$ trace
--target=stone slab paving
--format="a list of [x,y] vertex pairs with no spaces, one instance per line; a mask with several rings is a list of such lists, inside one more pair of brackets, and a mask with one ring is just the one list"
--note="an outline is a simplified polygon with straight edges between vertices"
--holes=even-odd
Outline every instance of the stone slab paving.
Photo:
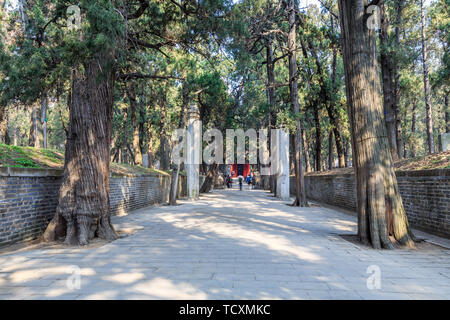
[[[103,245],[93,245],[88,248],[45,248],[0,254],[0,299],[450,299],[450,251],[443,248],[430,246],[423,250],[375,250],[358,246],[337,235],[356,233],[356,218],[331,209],[318,207],[296,208],[288,206],[289,202],[277,200],[268,193],[260,190],[248,190],[246,185],[243,190],[217,190],[201,197],[199,202],[181,201],[182,205],[174,207],[164,206],[145,208],[121,217],[114,217],[113,222],[118,230],[134,230],[129,236]],[[370,290],[366,282],[373,274],[366,271],[380,270],[380,288]],[[78,289],[77,273],[81,282]]]

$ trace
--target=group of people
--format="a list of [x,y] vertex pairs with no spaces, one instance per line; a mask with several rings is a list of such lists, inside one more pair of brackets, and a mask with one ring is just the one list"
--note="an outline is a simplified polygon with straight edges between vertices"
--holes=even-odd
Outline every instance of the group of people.
[[[254,177],[253,177],[250,175],[249,175],[245,178],[245,182],[248,184],[248,188],[250,189],[254,188],[256,182],[255,181]],[[227,187],[228,188],[232,188],[232,179],[230,175],[227,175],[225,180]],[[239,188],[242,192],[242,189],[244,181],[244,177],[241,175],[239,175],[238,178],[239,186]]]

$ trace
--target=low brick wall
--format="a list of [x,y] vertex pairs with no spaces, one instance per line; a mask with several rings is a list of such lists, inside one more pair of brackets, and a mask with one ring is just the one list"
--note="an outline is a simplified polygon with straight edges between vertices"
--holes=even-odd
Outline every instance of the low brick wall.
[[[420,229],[439,235],[450,237],[450,169],[440,169],[438,170],[404,171],[397,171],[396,174],[399,188],[405,210],[411,225]],[[305,177],[305,186],[307,198],[351,210],[356,211],[356,187],[354,174],[339,174],[321,175],[307,174]],[[291,194],[295,194],[295,178],[291,176]]]
[[[41,236],[55,212],[57,206],[59,187],[62,181],[61,170],[20,169],[14,168],[0,168],[0,246],[26,240],[34,239]],[[170,176],[147,175],[132,177],[114,177],[110,179],[110,194],[111,214],[117,215],[157,203],[164,203],[168,201],[170,184]]]
[[127,212],[158,203],[165,203],[169,201],[170,180],[170,176],[158,176],[146,176],[111,178],[110,181],[110,199],[111,215],[121,215]]

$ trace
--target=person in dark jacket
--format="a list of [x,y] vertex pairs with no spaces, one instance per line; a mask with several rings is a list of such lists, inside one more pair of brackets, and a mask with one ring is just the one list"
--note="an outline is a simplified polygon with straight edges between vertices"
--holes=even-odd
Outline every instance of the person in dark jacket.
[[248,187],[250,190],[251,186],[252,178],[249,174],[246,179],[247,185],[248,183]]

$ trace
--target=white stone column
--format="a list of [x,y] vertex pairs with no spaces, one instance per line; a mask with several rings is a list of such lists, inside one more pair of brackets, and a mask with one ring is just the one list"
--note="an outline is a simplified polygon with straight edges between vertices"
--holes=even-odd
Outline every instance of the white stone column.
[[147,168],[149,167],[148,154],[143,154],[142,157],[142,166]]
[[272,143],[271,148],[272,146],[272,155],[271,164],[273,168],[272,175],[276,176],[276,186],[275,195],[276,197],[280,197],[280,183],[279,179],[281,166],[280,163],[280,129],[273,129],[272,132],[272,138],[271,136]]
[[276,196],[284,200],[290,200],[289,179],[289,133],[283,129],[279,129],[277,136],[277,147],[276,149],[278,161],[277,162],[277,183]]
[[[278,147],[278,129],[271,129],[270,132],[270,175],[275,179],[278,175],[278,164],[279,160]],[[277,196],[277,193],[275,192],[274,196]],[[277,189],[276,186],[275,184],[275,189]]]
[[187,182],[187,194],[189,200],[197,200],[199,197],[199,166],[201,159],[201,124],[199,112],[197,107],[194,103],[190,108],[188,112],[188,120],[186,142],[186,160]]
[[279,140],[280,140],[279,146],[280,160],[279,159],[280,167],[280,173],[279,177],[277,181],[280,181],[279,187],[280,191],[280,198],[283,200],[290,200],[290,189],[289,182],[290,184],[289,169],[290,169],[289,162],[289,133],[284,130],[280,130],[280,136]]

